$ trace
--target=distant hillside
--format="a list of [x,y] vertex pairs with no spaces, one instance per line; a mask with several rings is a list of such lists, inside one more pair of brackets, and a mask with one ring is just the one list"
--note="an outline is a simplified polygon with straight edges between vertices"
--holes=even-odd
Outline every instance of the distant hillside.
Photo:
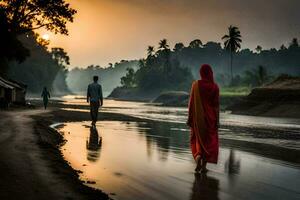
[[254,88],[250,94],[233,105],[227,108],[236,114],[256,115],[263,116],[286,117],[291,117],[300,118],[300,77],[293,77],[286,75],[284,75],[279,77],[271,83],[264,86],[258,88]]

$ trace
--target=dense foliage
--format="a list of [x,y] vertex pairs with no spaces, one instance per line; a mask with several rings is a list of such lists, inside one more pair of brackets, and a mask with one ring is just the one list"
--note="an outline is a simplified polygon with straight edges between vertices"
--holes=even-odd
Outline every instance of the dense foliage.
[[234,61],[232,64],[234,74],[232,83],[231,85],[230,66],[230,52],[219,43],[213,42],[208,42],[204,44],[198,39],[191,41],[187,47],[182,43],[176,43],[172,51],[166,40],[162,40],[156,50],[154,46],[149,46],[147,50],[147,57],[139,61],[122,61],[106,68],[101,68],[98,66],[91,66],[85,69],[76,68],[70,71],[67,78],[68,86],[75,92],[85,92],[87,83],[90,83],[93,75],[99,75],[105,90],[107,94],[120,84],[124,87],[133,88],[131,87],[149,90],[188,90],[190,86],[191,81],[199,78],[199,68],[201,64],[208,63],[212,65],[217,83],[222,86],[235,86],[256,87],[269,81],[280,74],[290,74],[296,76],[300,76],[300,48],[297,39],[293,39],[287,48],[284,44],[278,49],[274,49],[264,50],[259,44],[255,52],[249,49],[242,49],[234,53]]
[[[56,89],[52,92],[60,93],[64,91],[68,91],[65,81],[66,70],[66,66],[69,58],[62,48],[54,48],[50,53],[47,49],[47,46],[37,42],[38,35],[31,32],[25,35],[19,37],[23,45],[29,50],[31,55],[23,62],[19,63],[15,61],[11,61],[9,64],[8,76],[11,78],[24,83],[28,85],[28,92],[33,93],[40,93],[45,85],[50,89]],[[54,85],[60,87],[53,87]]]
[[68,31],[66,25],[67,22],[73,22],[73,18],[76,11],[70,7],[69,3],[66,3],[65,0],[5,0],[1,0],[0,7],[4,12],[6,16],[8,24],[9,29],[12,34],[21,35],[43,27],[44,28],[55,33],[68,34]]
[[67,91],[67,87],[65,83],[65,79],[66,71],[65,66],[69,61],[67,54],[60,48],[54,48],[51,53],[46,49],[49,42],[41,39],[32,31],[42,28],[52,32],[68,35],[68,31],[66,26],[68,22],[73,22],[73,18],[76,12],[65,0],[15,0],[2,0],[0,3],[0,33],[1,37],[0,54],[0,75],[15,79],[28,85],[29,92],[40,92],[41,88],[45,86],[49,88],[54,88],[54,84],[58,83],[57,89],[63,91]]
[[[278,49],[273,48],[268,50],[261,49],[260,51],[256,52],[249,49],[242,49],[234,54],[234,59],[232,64],[234,80],[239,75],[241,79],[245,76],[245,72],[256,68],[261,65],[266,69],[269,75],[276,76],[280,74],[290,74],[296,76],[300,76],[300,48],[297,39],[293,39],[291,43],[286,48],[284,44]],[[220,43],[212,42],[208,42],[200,47],[195,48],[191,46],[184,47],[180,43],[176,44],[174,49],[171,53],[171,58],[175,58],[180,61],[182,66],[187,66],[192,72],[195,78],[199,78],[199,66],[204,63],[210,64],[213,68],[217,82],[222,85],[229,85],[230,81],[230,52],[223,48]]]
[[[239,51],[240,45],[240,33],[236,27],[229,28],[229,35],[223,37],[225,41],[224,49],[220,43],[213,42],[209,42],[202,44],[201,40],[196,39],[190,42],[189,46],[185,47],[183,43],[177,43],[171,51],[165,39],[161,41],[156,52],[154,46],[149,46],[147,50],[148,54],[147,58],[140,60],[139,68],[134,74],[131,69],[122,79],[122,85],[125,87],[135,87],[151,90],[157,89],[164,90],[186,90],[193,79],[199,79],[199,68],[202,63],[210,63],[214,69],[215,77],[216,81],[222,86],[240,86],[255,87],[266,83],[280,74],[290,74],[300,76],[300,48],[297,39],[292,40],[288,47],[282,46],[278,49],[263,50],[259,44],[255,53],[249,49],[243,49]],[[232,78],[230,74],[232,66],[235,69]],[[231,58],[234,52],[234,63]],[[190,76],[189,70],[194,74]]]
[[166,39],[160,40],[159,46],[156,52],[153,46],[148,46],[148,55],[146,59],[141,59],[139,63],[139,69],[134,73],[129,68],[127,73],[121,80],[124,87],[130,87],[135,86],[139,89],[149,91],[178,90],[188,90],[190,86],[191,82],[193,78],[191,72],[186,68],[181,66],[179,61],[175,57],[171,58],[171,51],[168,44]]

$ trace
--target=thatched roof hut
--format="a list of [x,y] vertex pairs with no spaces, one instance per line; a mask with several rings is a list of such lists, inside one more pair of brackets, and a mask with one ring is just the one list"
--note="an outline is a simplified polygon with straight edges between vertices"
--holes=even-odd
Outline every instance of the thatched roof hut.
[[0,77],[0,107],[7,107],[11,104],[25,104],[25,98],[27,86],[25,84],[17,82],[17,81],[5,79],[2,77]]

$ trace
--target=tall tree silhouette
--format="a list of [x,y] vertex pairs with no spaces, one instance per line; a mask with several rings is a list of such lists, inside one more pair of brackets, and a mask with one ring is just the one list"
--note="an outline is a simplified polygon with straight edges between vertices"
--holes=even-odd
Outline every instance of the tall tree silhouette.
[[155,59],[155,50],[154,46],[148,46],[147,51],[147,55],[146,62],[151,66],[152,66]]
[[5,9],[5,13],[8,19],[9,29],[11,32],[18,35],[26,33],[43,27],[44,28],[55,33],[59,33],[67,35],[68,31],[66,25],[67,22],[73,22],[73,17],[77,10],[71,9],[69,3],[64,2],[66,0],[36,0],[32,1],[26,0],[2,0],[0,6]]
[[148,58],[153,56],[155,52],[154,46],[148,46],[147,51],[147,56]]
[[[16,60],[20,62],[24,61],[30,54],[30,53],[19,40],[19,37],[25,34],[30,35],[35,30],[41,28],[57,33],[67,35],[68,31],[66,26],[67,22],[73,22],[73,17],[77,10],[71,9],[69,3],[66,3],[65,0],[55,0],[57,1],[49,0],[0,0],[0,22],[1,26],[0,35],[5,42],[0,41],[2,47],[0,48],[0,67],[3,74],[6,74],[7,62],[12,60]],[[38,42],[45,42],[41,40]],[[8,52],[6,53],[1,53],[2,52]]]
[[164,72],[168,72],[169,71],[171,66],[170,65],[169,59],[170,57],[170,51],[169,46],[167,40],[168,39],[162,39],[159,43],[159,51],[157,52],[159,56],[162,56],[159,58],[162,58],[164,64],[163,65]]
[[224,40],[224,45],[226,49],[230,51],[230,57],[231,75],[231,84],[233,81],[233,72],[232,68],[233,60],[233,55],[237,50],[241,48],[241,44],[242,40],[241,39],[241,35],[239,30],[238,27],[232,26],[232,25],[228,27],[228,34],[227,34],[222,37],[222,40]]
[[162,39],[159,43],[159,49],[163,51],[166,50],[170,49],[169,48],[169,46],[166,39]]

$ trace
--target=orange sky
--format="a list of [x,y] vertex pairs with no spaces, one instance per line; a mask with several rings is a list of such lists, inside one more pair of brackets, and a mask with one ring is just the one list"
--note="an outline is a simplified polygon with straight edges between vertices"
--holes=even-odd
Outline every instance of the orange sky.
[[[299,37],[300,29],[298,9],[300,5],[299,1],[295,0],[267,0],[263,1],[259,0],[246,1],[242,0],[211,0],[209,1],[197,0],[82,0],[69,0],[71,6],[79,11],[75,17],[74,23],[68,24],[69,32],[69,36],[62,36],[50,34],[51,47],[57,46],[62,47],[69,53],[71,60],[71,68],[76,66],[83,67],[92,64],[98,64],[104,67],[110,62],[114,63],[124,59],[135,59],[145,56],[145,50],[148,45],[156,45],[160,39],[167,38],[172,48],[176,42],[182,42],[187,45],[191,40],[199,38],[204,42],[211,40],[220,42],[220,39],[227,30],[225,29],[231,24],[239,26],[243,37],[243,47],[255,48],[259,44],[266,48],[274,47],[278,47],[283,43],[287,43],[294,37]],[[40,30],[41,35],[47,33],[43,30]]]

